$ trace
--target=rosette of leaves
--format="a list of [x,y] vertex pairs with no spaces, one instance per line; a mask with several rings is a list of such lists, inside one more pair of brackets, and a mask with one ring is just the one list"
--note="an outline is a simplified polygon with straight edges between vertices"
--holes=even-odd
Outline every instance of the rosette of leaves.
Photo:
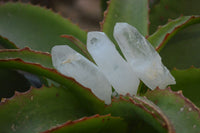
[[[71,78],[63,75],[53,68],[49,52],[54,45],[62,45],[66,44],[90,60],[92,60],[85,46],[86,42],[86,32],[62,17],[52,11],[41,7],[28,4],[16,3],[5,3],[0,6],[0,44],[2,48],[0,51],[0,86],[1,101],[0,108],[0,132],[5,133],[17,132],[20,133],[43,132],[47,133],[88,132],[122,132],[126,133],[135,132],[147,132],[192,133],[196,133],[200,131],[200,112],[199,108],[200,104],[199,89],[200,72],[199,67],[199,36],[200,10],[198,5],[200,1],[170,0],[155,1],[143,0],[112,0],[105,4],[105,0],[102,0],[102,8],[107,10],[104,13],[104,18],[100,25],[103,32],[114,42],[113,36],[113,29],[116,22],[126,22],[137,28],[151,43],[155,48],[161,54],[164,64],[169,68],[177,83],[168,88],[162,90],[158,88],[151,91],[141,82],[137,96],[126,96],[112,97],[112,105],[106,105],[91,92],[90,88],[86,88]],[[65,34],[65,38],[61,37]],[[159,27],[156,31],[156,27]]]

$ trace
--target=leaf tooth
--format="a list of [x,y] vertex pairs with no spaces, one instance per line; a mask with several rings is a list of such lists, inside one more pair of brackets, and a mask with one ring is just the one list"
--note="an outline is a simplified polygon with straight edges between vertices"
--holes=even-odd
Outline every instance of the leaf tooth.
[[109,9],[111,1],[112,0],[108,0],[110,1],[107,1],[107,5],[108,5],[106,10],[104,12],[103,19],[100,23],[99,21],[100,25],[100,31],[103,31],[103,26],[105,22]]
[[[200,109],[193,103],[187,98],[183,95],[182,91],[174,91],[170,88],[172,87],[169,87],[165,89],[161,89],[157,88],[153,91],[158,91],[163,92],[168,91],[178,97],[184,100],[186,104],[188,104],[189,105],[191,109],[189,110],[193,111],[191,110],[198,112],[199,116],[200,119]],[[147,93],[149,93],[153,92],[151,91],[149,92]]]

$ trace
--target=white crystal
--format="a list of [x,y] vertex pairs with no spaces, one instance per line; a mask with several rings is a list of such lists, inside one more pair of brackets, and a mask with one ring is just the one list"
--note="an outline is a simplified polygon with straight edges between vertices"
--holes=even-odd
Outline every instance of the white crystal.
[[137,93],[138,86],[139,84],[139,80],[136,76],[131,67],[120,55],[116,49],[115,46],[103,32],[89,32],[87,38],[87,48],[93,58],[97,64],[98,68],[99,66],[100,71],[102,71],[116,91],[120,94],[124,95],[128,93],[132,95]]
[[137,75],[149,88],[154,89],[157,87],[164,89],[167,85],[176,83],[174,78],[170,73],[167,68],[163,65],[161,61],[161,57],[159,55],[153,47],[137,30],[137,29],[130,25],[126,23],[117,23],[114,28],[114,36],[119,45],[121,50],[128,62],[129,63],[131,64],[132,68]]
[[99,99],[104,100],[106,104],[110,104],[111,103],[111,99],[112,89],[110,84],[103,74],[103,73],[98,70],[97,66],[75,51],[68,46],[66,45],[59,45],[53,47],[51,53],[52,53],[52,57],[53,65],[58,71],[67,76],[72,77],[78,82],[82,84],[82,85],[91,89],[92,91]]

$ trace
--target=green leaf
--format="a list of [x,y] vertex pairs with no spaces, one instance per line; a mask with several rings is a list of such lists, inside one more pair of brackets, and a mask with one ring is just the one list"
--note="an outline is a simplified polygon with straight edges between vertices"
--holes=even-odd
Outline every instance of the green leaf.
[[198,67],[200,67],[200,61],[199,63],[200,58],[199,53],[200,45],[200,36],[199,38],[200,32],[200,27],[198,27],[195,25],[190,27],[192,27],[192,29],[189,27],[181,31],[173,38],[172,38],[162,50],[161,53],[160,52],[164,64],[170,69],[173,69],[174,67],[180,69],[186,69],[193,65],[193,66]]
[[109,115],[104,116],[94,115],[96,116],[82,118],[82,119],[74,121],[70,121],[62,125],[52,129],[44,132],[45,133],[92,133],[96,132],[101,133],[125,133],[127,128],[127,126],[121,118],[117,117],[113,117]]
[[52,68],[53,68],[52,63],[51,55],[49,53],[34,51],[29,48],[26,47],[22,49],[1,49],[0,52],[0,59],[15,59],[19,58],[26,62],[32,63],[36,63],[42,65],[43,67]]
[[30,84],[28,80],[21,74],[14,70],[4,69],[0,69],[0,76],[1,74],[0,79],[0,99],[3,98],[8,98],[13,96],[15,91],[25,92],[26,91],[30,88]]
[[[81,103],[92,112],[98,112],[102,110],[104,106],[104,103],[98,99],[95,95],[93,95],[90,89],[84,87],[80,84],[70,77],[65,76],[61,74],[54,69],[48,68],[41,65],[37,63],[39,60],[33,63],[30,62],[34,60],[29,61],[25,61],[19,58],[12,58],[10,59],[0,59],[0,68],[16,69],[32,73],[42,77],[45,77],[54,81],[66,87],[75,95],[79,98],[83,99],[85,100],[80,100],[80,104]],[[43,56],[38,56],[41,61],[42,61]],[[49,56],[45,56],[45,58],[47,57]],[[31,55],[33,54],[32,52]]]
[[[192,64],[196,67],[200,67],[199,58],[199,50],[198,52],[200,41],[199,35],[200,33],[200,24],[196,24],[198,25],[191,26],[186,28],[187,29],[182,30],[168,42],[166,46],[162,49],[161,53],[160,53],[163,60],[163,62],[167,67],[171,69],[175,67],[181,69],[189,68]],[[185,0],[162,0],[157,3],[153,6],[152,6],[150,14],[150,23],[151,21],[150,29],[151,33],[153,33],[158,25],[162,25],[166,23],[169,18],[174,19],[182,15],[188,15],[186,16],[195,15],[199,15],[200,13],[199,3],[200,1],[198,0],[189,1]]]
[[177,92],[175,92],[171,91],[168,87],[168,89],[162,89],[164,90],[157,89],[147,92],[145,96],[150,100],[154,102],[164,113],[171,122],[174,127],[176,132],[179,133],[196,133],[200,131],[200,110],[190,101],[182,95],[181,91]]
[[155,133],[159,132],[160,133],[171,132],[175,131],[173,129],[173,127],[168,119],[162,111],[154,104],[150,101],[144,97],[135,96],[133,97],[121,97],[118,99],[113,99],[112,105],[107,107],[104,112],[105,114],[110,113],[111,113],[112,116],[119,116],[123,118],[124,118],[125,121],[128,122],[129,130],[128,132],[138,132],[142,133],[144,132]]
[[150,13],[150,23],[151,21],[150,28],[150,32],[152,33],[156,30],[159,25],[163,25],[163,24],[167,23],[168,19],[174,19],[183,15],[185,16],[198,15],[200,14],[200,10],[199,7],[200,1],[198,0],[189,1],[185,0],[175,0],[177,1],[171,0],[160,0],[160,1],[155,3],[151,8]]
[[172,90],[177,90],[175,91],[179,90],[183,91],[184,96],[186,96],[188,98],[198,106],[200,107],[200,95],[199,97],[200,92],[199,88],[200,84],[200,69],[194,68],[189,68],[191,69],[183,70],[179,70],[175,69],[171,71],[172,74],[176,80],[176,84],[171,86],[172,88]]
[[73,36],[77,38],[84,43],[86,42],[86,32],[81,30],[79,27],[73,24],[68,20],[63,18],[59,15],[54,13],[50,10],[45,9],[37,6],[33,6],[28,4],[16,3],[8,3],[0,6],[0,16],[1,20],[0,25],[0,34],[1,36],[6,38],[16,44],[16,47],[20,48],[29,47],[32,49],[40,51],[49,52],[54,45],[64,45],[66,44],[70,46],[79,52],[84,55],[84,53],[75,45],[65,38],[61,38],[60,36],[64,34],[72,35]]
[[114,26],[116,22],[126,22],[133,26],[137,28],[139,32],[145,36],[146,35],[148,35],[148,0],[111,0],[107,10],[104,14],[104,19],[101,25],[102,27],[102,31],[105,32],[112,41],[115,42],[113,36],[113,32]]
[[16,92],[13,98],[4,100],[0,105],[0,132],[4,133],[9,132],[23,133],[40,132],[52,128],[58,124],[62,124],[68,120],[74,120],[82,117],[87,116],[93,115],[93,113],[83,104],[79,101],[81,100],[85,101],[79,97],[78,97],[71,92],[69,88],[57,87],[53,86],[49,88],[47,87],[43,87],[39,89],[32,88],[28,92],[24,93],[20,93]]
[[171,21],[165,25],[161,27],[159,27],[159,28],[155,33],[148,37],[149,42],[159,51],[162,49],[169,39],[175,35],[178,31],[182,30],[182,29],[194,24],[199,23],[200,23],[200,17],[198,16],[184,16],[182,17],[181,17],[175,20]]

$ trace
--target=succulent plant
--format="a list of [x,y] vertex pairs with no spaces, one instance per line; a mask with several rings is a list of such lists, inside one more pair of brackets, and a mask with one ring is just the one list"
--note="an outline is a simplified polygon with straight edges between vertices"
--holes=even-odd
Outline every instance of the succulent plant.
[[[196,133],[200,132],[200,112],[199,108],[200,104],[199,89],[200,72],[199,67],[199,34],[200,12],[197,0],[192,1],[180,0],[164,0],[160,1],[152,0],[110,0],[106,6],[106,0],[102,0],[102,8],[107,9],[104,13],[104,18],[101,24],[101,32],[89,32],[87,37],[87,32],[81,29],[70,21],[48,9],[30,4],[16,3],[9,2],[0,5],[0,44],[2,48],[0,51],[0,81],[1,85],[0,92],[1,96],[0,111],[0,132],[5,133],[36,133],[41,132],[48,133],[89,132],[99,132],[128,133],[132,132],[167,133]],[[113,56],[117,60],[121,60],[120,65],[127,66],[126,73],[132,76],[130,84],[129,78],[114,76],[118,74],[111,73],[111,69],[105,68],[105,63],[116,63],[107,55]],[[129,40],[124,36],[122,25],[134,31],[133,40]],[[94,41],[94,37],[102,37],[97,50],[95,46],[87,47],[89,41]],[[104,54],[103,47],[110,43],[115,52],[106,49]],[[143,43],[137,43],[138,40],[134,36],[139,36]],[[61,59],[60,54],[65,54],[66,49],[66,59]],[[113,83],[114,77],[118,82],[119,88]],[[79,59],[83,62],[74,62],[74,64],[67,65],[75,60]],[[143,44],[148,49],[143,50],[139,45]],[[81,63],[87,63],[87,69],[83,68]],[[104,57],[102,63],[102,58],[99,62],[99,57]],[[125,75],[122,68],[120,72]],[[105,61],[108,57],[112,60]],[[155,67],[156,62],[159,67]]]

